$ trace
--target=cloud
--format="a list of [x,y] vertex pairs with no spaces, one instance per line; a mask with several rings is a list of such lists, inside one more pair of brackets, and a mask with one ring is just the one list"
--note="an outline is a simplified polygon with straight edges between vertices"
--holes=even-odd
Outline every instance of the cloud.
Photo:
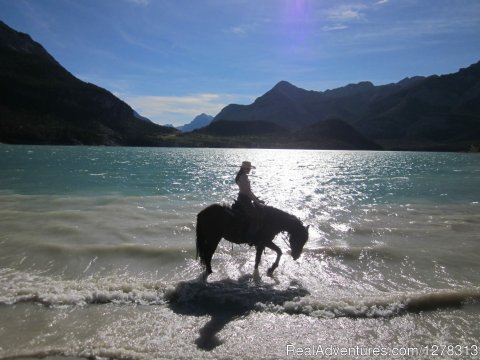
[[343,30],[348,28],[349,27],[343,24],[333,24],[331,25],[327,25],[322,28],[322,30],[327,31],[334,31]]
[[120,36],[126,43],[145,50],[156,53],[160,53],[163,54],[164,52],[160,47],[147,44],[147,43],[135,36],[119,27],[117,27],[117,31]]
[[[366,20],[365,12],[369,10],[369,6],[358,4],[356,5],[342,5],[329,9],[326,13],[326,20],[331,23],[322,27],[322,31],[334,31],[343,30],[349,28],[349,24],[355,22]],[[387,0],[379,0],[382,1],[389,1]]]
[[334,31],[348,29],[350,23],[362,21],[364,23],[367,19],[367,14],[375,9],[376,6],[380,6],[388,3],[391,0],[376,0],[375,2],[368,5],[360,4],[340,5],[332,8],[326,12],[326,20],[331,23],[322,27],[322,31]]
[[231,33],[241,36],[246,36],[249,31],[251,30],[251,26],[245,25],[241,25],[239,26],[231,27],[230,30]]
[[328,14],[328,19],[335,21],[346,21],[359,20],[364,18],[364,14],[360,11],[366,8],[362,5],[342,5],[338,7],[330,10]]
[[135,5],[144,6],[148,6],[150,4],[150,0],[126,0],[127,2]]
[[183,96],[134,96],[125,99],[127,103],[131,105],[137,112],[157,123],[172,123],[176,125],[184,124],[190,121],[197,115],[204,113],[215,115],[224,107],[232,101],[234,97],[233,95],[221,94],[202,93],[200,94],[194,94]]
[[244,23],[236,26],[232,26],[225,30],[226,33],[232,33],[240,37],[244,37],[254,32],[261,30],[263,26],[267,25],[267,26],[272,22],[271,18],[267,17],[262,18],[264,19],[259,19],[255,21],[248,23]]
[[242,24],[237,26],[233,26],[231,27],[226,31],[232,33],[240,37],[244,37],[255,31],[257,29],[258,25],[257,23],[252,23],[248,24]]

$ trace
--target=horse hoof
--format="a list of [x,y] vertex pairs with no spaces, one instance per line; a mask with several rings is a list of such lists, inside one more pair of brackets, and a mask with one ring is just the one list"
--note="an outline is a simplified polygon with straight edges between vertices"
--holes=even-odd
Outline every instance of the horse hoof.
[[199,279],[203,280],[207,280],[208,276],[214,272],[210,270],[210,271],[207,270],[205,271],[200,275]]
[[270,268],[267,270],[267,275],[271,277],[273,276],[274,269]]

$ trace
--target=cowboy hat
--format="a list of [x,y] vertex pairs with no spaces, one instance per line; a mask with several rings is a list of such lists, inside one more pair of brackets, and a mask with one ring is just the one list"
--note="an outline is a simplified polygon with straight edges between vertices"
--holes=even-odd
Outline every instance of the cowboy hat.
[[249,161],[243,161],[241,167],[244,168],[255,169],[255,166],[252,166],[251,162]]

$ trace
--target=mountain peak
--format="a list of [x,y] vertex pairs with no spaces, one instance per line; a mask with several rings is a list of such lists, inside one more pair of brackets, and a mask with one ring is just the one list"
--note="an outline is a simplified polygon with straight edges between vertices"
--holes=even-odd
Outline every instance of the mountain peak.
[[179,130],[183,132],[188,132],[204,127],[208,126],[212,121],[213,120],[213,116],[202,113],[194,118],[191,122],[182,126],[178,127]]
[[108,91],[92,84],[86,83],[75,77],[59,64],[43,47],[28,35],[15,30],[0,21],[0,57],[2,61],[0,68],[0,108],[7,113],[0,123],[0,142],[13,143],[48,144],[70,145],[74,144],[95,145],[154,145],[159,143],[159,136],[177,132],[152,123],[134,113],[131,107]]
[[15,30],[11,28],[6,24],[0,20],[0,44],[5,47],[16,52],[28,55],[37,56],[41,56],[48,59],[50,61],[57,63],[55,59],[38,43],[33,40],[29,35]]
[[271,89],[274,90],[285,91],[294,90],[298,90],[299,88],[287,81],[283,80],[281,81],[280,81]]

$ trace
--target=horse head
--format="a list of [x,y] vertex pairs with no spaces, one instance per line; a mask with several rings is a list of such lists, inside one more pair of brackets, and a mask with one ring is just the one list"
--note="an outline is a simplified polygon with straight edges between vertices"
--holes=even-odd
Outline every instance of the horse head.
[[310,225],[304,226],[300,222],[300,226],[296,230],[291,232],[289,240],[291,249],[291,255],[294,260],[297,260],[300,256],[303,250],[303,248],[308,239],[308,232]]

